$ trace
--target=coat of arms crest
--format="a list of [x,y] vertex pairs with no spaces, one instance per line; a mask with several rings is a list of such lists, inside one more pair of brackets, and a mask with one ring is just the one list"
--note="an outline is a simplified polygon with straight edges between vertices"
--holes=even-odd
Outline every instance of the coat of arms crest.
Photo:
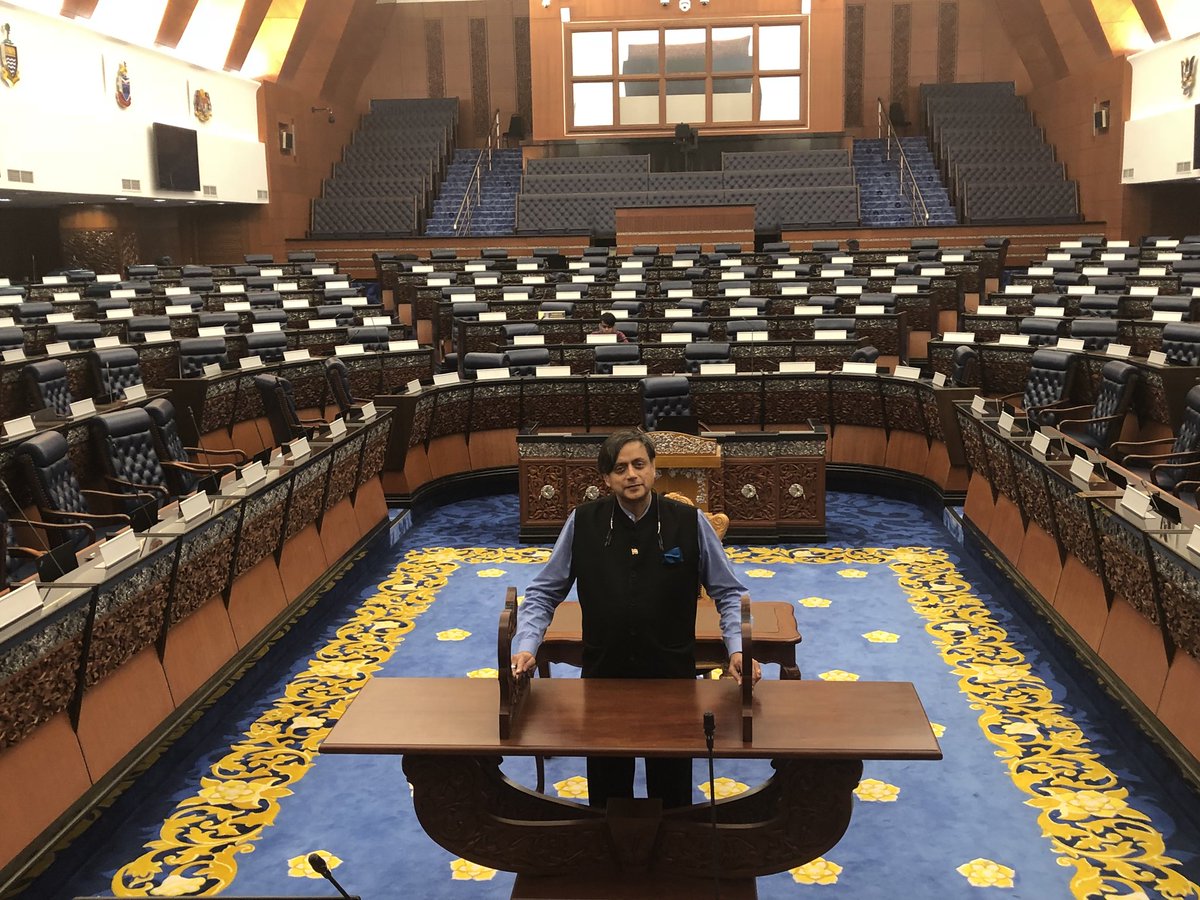
[[116,74],[115,87],[116,91],[115,98],[118,105],[121,109],[128,108],[131,104],[131,84],[126,63],[122,61],[119,66]]
[[2,27],[4,38],[0,48],[0,80],[10,87],[15,85],[20,79],[19,70],[18,51],[16,45],[10,40],[10,25],[6,22]]
[[1197,68],[1197,59],[1194,55],[1181,61],[1180,65],[1181,71],[1181,85],[1182,93],[1187,97],[1191,97],[1196,84]]
[[203,122],[209,121],[212,117],[213,111],[211,98],[208,92],[203,89],[196,89],[194,93],[193,104],[193,108],[196,118]]

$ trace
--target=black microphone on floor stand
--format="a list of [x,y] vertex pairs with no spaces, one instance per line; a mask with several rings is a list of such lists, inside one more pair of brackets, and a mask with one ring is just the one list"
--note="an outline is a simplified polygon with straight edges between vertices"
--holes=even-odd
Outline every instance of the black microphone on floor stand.
[[714,746],[715,724],[715,714],[711,711],[706,711],[703,715],[703,726],[707,751],[709,778],[710,821],[712,826],[714,897],[720,900],[720,845],[715,806]]
[[307,858],[309,864],[312,869],[332,884],[342,897],[346,900],[355,900],[345,890],[334,877],[325,859],[317,853],[313,851]]
[[[69,541],[58,546],[67,549],[51,548],[47,537],[43,536],[36,526],[32,525],[29,530],[37,541],[38,547],[44,554],[35,565],[40,580],[51,582],[78,567],[74,551]],[[23,510],[9,488],[6,481],[0,480],[0,484],[14,511],[15,517],[23,517]]]

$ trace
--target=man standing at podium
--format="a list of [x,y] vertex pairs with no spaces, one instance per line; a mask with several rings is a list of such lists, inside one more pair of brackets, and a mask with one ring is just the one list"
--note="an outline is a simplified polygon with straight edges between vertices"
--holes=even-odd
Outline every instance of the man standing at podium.
[[[576,582],[582,616],[583,678],[695,678],[695,606],[702,583],[718,608],[724,642],[729,656],[729,674],[741,683],[740,597],[746,592],[731,570],[720,540],[700,509],[663,498],[653,491],[655,449],[647,434],[631,431],[611,435],[600,448],[597,466],[613,496],[580,505],[569,516],[545,567],[527,588],[514,641],[513,670],[518,673],[532,672],[536,665],[535,655],[556,608]],[[661,798],[665,808],[692,803],[691,759],[646,759],[647,795]],[[589,803],[603,807],[610,797],[633,797],[634,759],[599,757],[587,759]],[[752,663],[755,682],[762,675],[758,662]]]

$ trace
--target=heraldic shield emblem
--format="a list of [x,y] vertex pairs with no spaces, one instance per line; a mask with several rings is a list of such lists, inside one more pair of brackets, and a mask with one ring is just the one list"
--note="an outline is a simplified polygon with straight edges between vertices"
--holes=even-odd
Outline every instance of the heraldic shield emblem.
[[128,108],[131,104],[131,83],[126,63],[124,61],[120,63],[117,71],[115,83],[115,98],[118,106],[123,109]]
[[16,45],[10,40],[10,25],[6,22],[2,28],[4,36],[3,42],[0,46],[0,78],[7,86],[14,86],[20,79],[19,71],[18,52]]
[[194,115],[202,122],[208,122],[212,117],[212,102],[209,93],[203,89],[197,89],[194,93],[193,105]]
[[1191,98],[1196,84],[1197,70],[1197,59],[1194,55],[1181,61],[1180,67],[1181,73],[1181,86],[1182,92],[1185,96]]

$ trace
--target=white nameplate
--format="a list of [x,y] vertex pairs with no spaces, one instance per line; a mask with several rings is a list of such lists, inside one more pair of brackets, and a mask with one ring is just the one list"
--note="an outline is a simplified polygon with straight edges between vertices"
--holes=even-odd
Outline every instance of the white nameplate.
[[932,267],[922,266],[919,273],[923,276],[934,277],[943,277],[946,275],[946,271],[944,267]]
[[781,294],[785,296],[789,296],[808,295],[808,285],[800,284],[795,285],[787,285],[781,286]]
[[47,343],[45,347],[45,354],[48,356],[56,356],[71,352],[71,348],[68,342],[63,341]]
[[568,268],[571,270],[578,270],[589,267],[589,263],[585,261],[572,261],[568,263]]
[[486,381],[503,380],[511,377],[511,369],[504,367],[498,367],[494,368],[487,368],[476,370],[476,379],[480,381]]
[[321,275],[330,275],[335,274],[335,267],[323,266],[321,267],[315,267],[312,269],[310,274],[314,276]]
[[613,344],[617,343],[617,334],[613,333],[591,333],[586,336],[586,344]]
[[406,392],[411,393],[420,391],[423,388],[419,379],[410,380],[406,385]]
[[796,278],[796,272],[793,270],[778,270],[772,271],[771,275],[772,279],[780,280],[785,279],[792,279]]
[[1096,289],[1094,285],[1069,285],[1067,291],[1067,295],[1093,295],[1096,293]]
[[800,259],[797,257],[781,257],[777,259],[777,264],[781,266],[793,266],[800,265]]
[[1155,257],[1155,261],[1164,261],[1169,262],[1180,261],[1184,258],[1181,253],[1173,252],[1158,252]]
[[464,265],[464,271],[471,273],[482,272],[487,271],[487,264],[481,264],[473,263]]
[[431,277],[427,279],[427,286],[432,287],[443,287],[451,285],[451,279],[447,277]]
[[482,322],[503,322],[507,320],[507,313],[503,311],[489,311],[485,312],[480,312],[478,321]]
[[1178,322],[1183,321],[1183,311],[1155,310],[1152,314],[1152,322]]
[[848,374],[877,374],[877,364],[872,362],[854,362],[848,361],[843,363],[841,372]]
[[1060,243],[1060,247],[1067,249],[1081,249],[1083,246],[1082,241],[1072,240],[1062,240]]
[[1129,240],[1109,240],[1105,243],[1107,247],[1118,248],[1127,248],[1131,245]]
[[1033,285],[1022,285],[1010,284],[1005,287],[1004,295],[1032,295],[1033,291]]
[[898,284],[891,287],[891,292],[895,294],[917,294],[919,290],[919,285],[911,284],[904,285]]
[[534,334],[532,335],[513,335],[512,342],[514,346],[541,346],[545,344],[545,335]]
[[516,266],[516,271],[535,271],[539,268],[539,264],[535,262],[531,263],[527,262],[523,263],[518,262]]
[[793,315],[801,316],[823,315],[823,308],[819,306],[805,305],[798,304],[793,306]]
[[204,326],[197,329],[198,337],[221,337],[225,336],[225,330],[223,326]]
[[1072,255],[1065,253],[1048,253],[1046,257],[1047,261],[1068,261],[1072,259]]
[[122,308],[118,309],[111,309],[106,311],[106,319],[121,319],[132,318],[134,314],[132,309],[128,308]]
[[342,344],[334,346],[335,356],[339,357],[346,356],[361,355],[366,352],[365,345],[354,343],[352,344]]
[[647,374],[647,367],[643,364],[613,364],[611,373],[615,376],[630,376],[645,377]]
[[263,366],[263,362],[260,356],[256,355],[250,355],[239,360],[239,368],[242,370],[246,370],[260,368]]
[[715,362],[711,363],[700,363],[700,375],[725,376],[737,374],[736,364],[731,362]]
[[15,324],[15,320],[11,317],[2,317],[0,320],[0,327],[13,327]]
[[665,332],[660,335],[660,343],[688,343],[700,339],[687,332]]
[[600,311],[604,314],[610,314],[617,319],[629,319],[629,310],[623,309],[607,309]]
[[863,287],[860,285],[835,285],[835,294],[840,295],[858,295],[863,293]]
[[442,386],[458,383],[460,380],[458,372],[454,371],[450,372],[433,374],[433,381],[435,385]]
[[397,341],[393,340],[388,342],[388,350],[391,352],[402,352],[415,351],[420,349],[418,340],[401,340]]
[[1159,287],[1154,285],[1136,285],[1130,287],[1128,292],[1130,296],[1143,297],[1153,297],[1159,295]]
[[736,341],[764,342],[769,340],[768,331],[739,331],[734,336]]
[[259,461],[254,461],[244,466],[240,471],[240,478],[243,484],[247,486],[252,485],[266,478],[266,472],[263,464]]
[[942,340],[948,342],[971,343],[975,341],[975,336],[974,332],[966,332],[948,331],[943,334]]
[[1108,276],[1108,268],[1101,266],[1084,266],[1081,273],[1086,276]]
[[233,301],[231,302],[224,302],[223,307],[224,311],[241,312],[246,311],[250,311],[252,305],[247,301]]
[[112,283],[121,281],[121,276],[116,273],[103,273],[97,275],[96,280],[99,283]]
[[283,270],[279,268],[262,268],[259,272],[260,277],[283,277]]
[[901,365],[897,365],[894,369],[892,374],[896,377],[909,380],[917,380],[920,376],[920,369],[916,367]]
[[998,344],[1002,346],[1029,346],[1029,336],[1021,334],[1001,334],[998,338]]
[[308,323],[309,330],[324,329],[329,329],[337,327],[336,319],[311,319]]
[[134,383],[123,389],[124,399],[128,401],[143,399],[147,396],[146,388],[144,384],[140,383]]
[[872,268],[870,271],[870,277],[875,278],[891,278],[895,277],[895,270],[890,268]]
[[101,561],[97,564],[101,567],[108,567],[126,558],[140,549],[140,542],[132,530],[126,530],[102,543],[99,548]]
[[637,283],[642,281],[642,275],[638,272],[633,273],[620,273],[617,280],[621,283]]
[[909,255],[887,255],[885,258],[885,262],[892,264],[909,262]]
[[279,282],[274,284],[274,290],[277,292],[293,292],[298,290],[298,284],[295,282]]
[[720,260],[720,266],[725,267],[729,267],[739,265],[741,261],[739,258],[727,258]]
[[1130,354],[1132,348],[1128,345],[1120,343],[1109,343],[1105,349],[1105,354],[1120,358],[1127,358]]
[[220,375],[222,371],[220,363],[210,363],[203,366],[202,371],[203,376],[210,377]]
[[987,399],[981,395],[973,395],[971,407],[972,411],[978,414],[985,414],[987,407]]
[[1037,431],[1032,436],[1031,443],[1031,447],[1034,452],[1044,457],[1049,450],[1050,440],[1048,435],[1041,431]]
[[876,315],[881,315],[885,314],[885,306],[880,304],[868,304],[864,305],[857,305],[854,310],[855,315],[859,316]]
[[177,286],[171,286],[164,289],[165,296],[176,296],[190,293],[191,289],[187,287]]
[[26,359],[26,356],[23,348],[13,348],[15,349],[4,350],[2,356],[5,363],[20,361]]
[[637,294],[637,290],[621,289],[614,289],[611,293],[611,299],[636,299]]
[[1008,314],[1008,310],[1007,306],[999,305],[981,305],[977,307],[976,314],[984,316],[1003,316]]
[[832,278],[840,278],[846,276],[847,274],[846,270],[839,268],[822,267],[819,274],[823,277]]
[[70,312],[65,312],[63,313],[51,313],[47,315],[46,320],[47,324],[51,324],[74,321],[74,315]]
[[1143,267],[1139,269],[1138,275],[1142,277],[1165,277],[1167,273],[1166,271],[1166,267]]
[[454,294],[448,298],[451,304],[466,302],[475,302],[477,298],[473,291],[469,293]]
[[31,581],[11,590],[0,599],[0,628],[5,627],[43,608],[43,600],[36,582]]
[[96,349],[103,349],[121,346],[121,340],[119,336],[113,335],[108,336],[103,336],[95,339],[93,344]]
[[1058,307],[1045,307],[1039,306],[1034,309],[1034,317],[1041,317],[1062,318],[1065,314],[1065,309]]
[[368,306],[368,299],[364,297],[353,296],[340,299],[340,305],[341,305],[353,308],[360,308]]
[[253,333],[260,333],[277,332],[281,331],[281,324],[277,322],[268,322],[266,323],[254,323],[252,326]]
[[756,307],[730,307],[727,315],[731,318],[738,318],[757,317],[760,313]]
[[1070,469],[1070,474],[1074,477],[1086,482],[1090,482],[1094,474],[1094,465],[1086,457],[1078,456],[1073,459]]
[[494,276],[476,276],[473,280],[473,284],[476,286],[495,286],[499,284],[499,279]]
[[81,400],[75,401],[70,404],[70,414],[72,418],[78,417],[84,415],[94,414],[96,410],[93,399],[86,398]]
[[565,377],[571,375],[571,370],[569,365],[544,365],[535,367],[535,377]]
[[161,331],[155,331],[145,332],[142,338],[144,343],[159,343],[171,341],[173,338],[170,331]]
[[181,500],[179,504],[179,514],[184,522],[189,522],[209,511],[211,507],[207,495],[201,491]]
[[1161,351],[1152,351],[1148,353],[1147,358],[1148,362],[1155,365],[1167,365],[1168,363],[1167,358],[1165,353]]
[[239,293],[244,293],[244,286],[239,284],[233,284],[223,283],[218,286],[218,292],[222,294]]
[[292,350],[284,350],[283,359],[286,362],[301,361],[311,359],[309,351],[307,348]]
[[5,436],[10,438],[21,437],[36,431],[36,426],[33,421],[31,416],[24,416],[4,421],[4,432]]
[[560,291],[562,290],[556,292],[556,298],[562,300],[580,300],[583,294],[577,290]]
[[720,280],[725,281],[745,281],[746,279],[744,274],[740,272],[722,272],[720,275]]
[[1054,269],[1047,267],[1030,267],[1027,271],[1026,275],[1033,277],[1052,277],[1054,274]]
[[545,277],[541,275],[527,275],[522,277],[522,284],[541,284],[545,283]]
[[1143,518],[1148,518],[1155,514],[1150,506],[1151,499],[1149,495],[1138,490],[1131,485],[1127,485],[1120,501],[1120,505],[1136,516]]
[[1075,338],[1059,337],[1054,348],[1066,351],[1080,351],[1084,350],[1085,344],[1084,340]]
[[77,302],[81,299],[78,291],[67,291],[65,292],[59,292],[52,295],[52,302],[57,304],[73,302]]
[[671,264],[673,268],[687,268],[693,265],[694,260],[690,259],[673,259]]
[[410,271],[415,274],[427,274],[434,271],[434,266],[426,264],[413,264]]
[[751,290],[749,287],[727,287],[722,289],[723,295],[727,297],[746,297],[750,296]]
[[778,372],[785,374],[795,374],[812,373],[816,371],[815,365],[815,361],[780,361]]
[[1112,262],[1123,261],[1127,258],[1124,254],[1118,253],[1100,253],[1100,261],[1105,262]]
[[595,279],[595,276],[590,274],[577,274],[571,278],[571,283],[577,285],[586,285],[594,283]]
[[941,256],[941,261],[948,263],[960,263],[965,262],[966,256],[960,253],[943,253]]
[[694,310],[687,308],[667,308],[663,310],[664,317],[668,319],[688,319],[693,317]]
[[932,375],[932,382],[935,387],[945,387],[948,379],[944,373],[937,372]]
[[1193,527],[1191,535],[1186,546],[1188,550],[1194,552],[1192,553],[1200,554],[1200,524]]
[[814,340],[847,340],[847,331],[843,329],[822,329],[818,328],[814,330]]
[[998,422],[998,427],[1005,432],[1010,432],[1015,424],[1015,417],[1011,412],[1003,411],[1000,416]]
[[59,276],[47,276],[43,278],[41,283],[44,285],[60,285],[68,283],[68,279],[67,276],[57,275]]
[[165,307],[165,314],[169,317],[192,314],[193,310],[191,306],[175,305],[169,305]]

